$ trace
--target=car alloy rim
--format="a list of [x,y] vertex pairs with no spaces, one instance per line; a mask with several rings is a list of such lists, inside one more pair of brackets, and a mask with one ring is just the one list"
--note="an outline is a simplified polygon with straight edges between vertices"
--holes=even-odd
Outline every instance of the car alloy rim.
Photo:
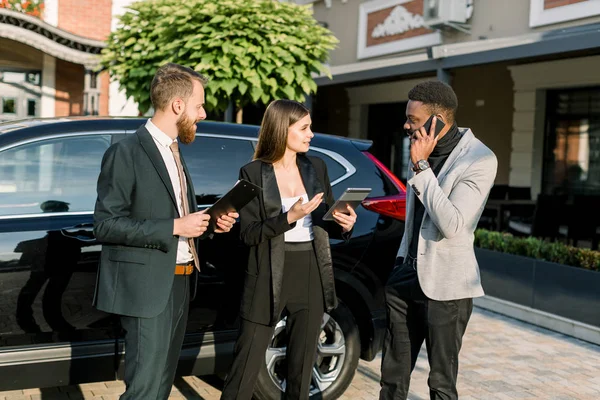
[[[317,357],[312,373],[312,380],[310,390],[311,395],[325,391],[339,377],[345,358],[346,349],[344,336],[340,326],[329,314],[324,314],[317,346]],[[285,361],[287,348],[286,318],[282,318],[275,327],[273,337],[265,355],[267,370],[272,381],[281,391],[285,391],[286,384],[285,377],[286,365]]]

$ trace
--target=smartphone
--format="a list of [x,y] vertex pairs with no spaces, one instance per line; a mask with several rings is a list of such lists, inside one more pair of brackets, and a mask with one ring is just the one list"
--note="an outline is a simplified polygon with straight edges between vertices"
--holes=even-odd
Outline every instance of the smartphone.
[[[445,126],[445,125],[440,118],[436,118],[436,123],[434,137],[437,137],[441,131]],[[423,126],[428,134],[429,134],[434,115],[431,115],[428,120],[427,120]]]

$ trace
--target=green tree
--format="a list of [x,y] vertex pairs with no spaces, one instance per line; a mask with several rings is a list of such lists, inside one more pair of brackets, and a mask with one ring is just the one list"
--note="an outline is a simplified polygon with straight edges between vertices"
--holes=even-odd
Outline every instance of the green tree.
[[225,111],[231,100],[238,111],[238,122],[241,122],[241,108],[250,103],[267,103],[274,99],[283,98],[304,101],[307,94],[316,92],[317,87],[312,77],[312,73],[323,73],[331,77],[325,62],[338,41],[329,30],[319,25],[312,15],[311,6],[302,6],[270,0],[147,0],[133,3],[121,18],[119,26],[110,36],[102,57],[102,63],[109,71],[112,78],[118,80],[122,89],[138,103],[140,112],[145,113],[151,106],[149,95],[151,79],[158,67],[168,61],[192,67],[210,78],[207,88],[207,110]]

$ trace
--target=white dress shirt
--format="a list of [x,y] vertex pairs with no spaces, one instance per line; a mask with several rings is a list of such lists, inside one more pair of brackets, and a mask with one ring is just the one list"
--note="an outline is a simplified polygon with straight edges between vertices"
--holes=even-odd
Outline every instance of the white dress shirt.
[[[163,132],[149,119],[145,126],[151,135],[162,157],[169,175],[173,188],[180,216],[183,216],[183,209],[181,197],[181,188],[177,166],[170,145],[177,140],[171,139],[168,135]],[[178,243],[176,262],[178,264],[184,264],[192,261],[193,257],[189,247],[188,238],[180,236]],[[184,185],[187,189],[187,183],[184,175]]]
[[[284,233],[285,242],[303,242],[312,241],[314,237],[312,223],[312,218],[310,214],[297,221],[295,227],[289,230]],[[289,198],[281,198],[283,212],[287,212],[301,197],[303,200],[303,204],[309,202],[307,193],[303,195]]]

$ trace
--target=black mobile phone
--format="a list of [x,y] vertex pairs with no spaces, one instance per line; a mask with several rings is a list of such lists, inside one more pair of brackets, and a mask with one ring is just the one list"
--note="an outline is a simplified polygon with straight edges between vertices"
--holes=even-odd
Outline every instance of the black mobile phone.
[[[434,137],[437,137],[441,131],[445,126],[445,125],[442,120],[438,117],[436,120],[435,132]],[[428,120],[427,120],[423,126],[428,134],[429,134],[434,115],[431,115]]]

